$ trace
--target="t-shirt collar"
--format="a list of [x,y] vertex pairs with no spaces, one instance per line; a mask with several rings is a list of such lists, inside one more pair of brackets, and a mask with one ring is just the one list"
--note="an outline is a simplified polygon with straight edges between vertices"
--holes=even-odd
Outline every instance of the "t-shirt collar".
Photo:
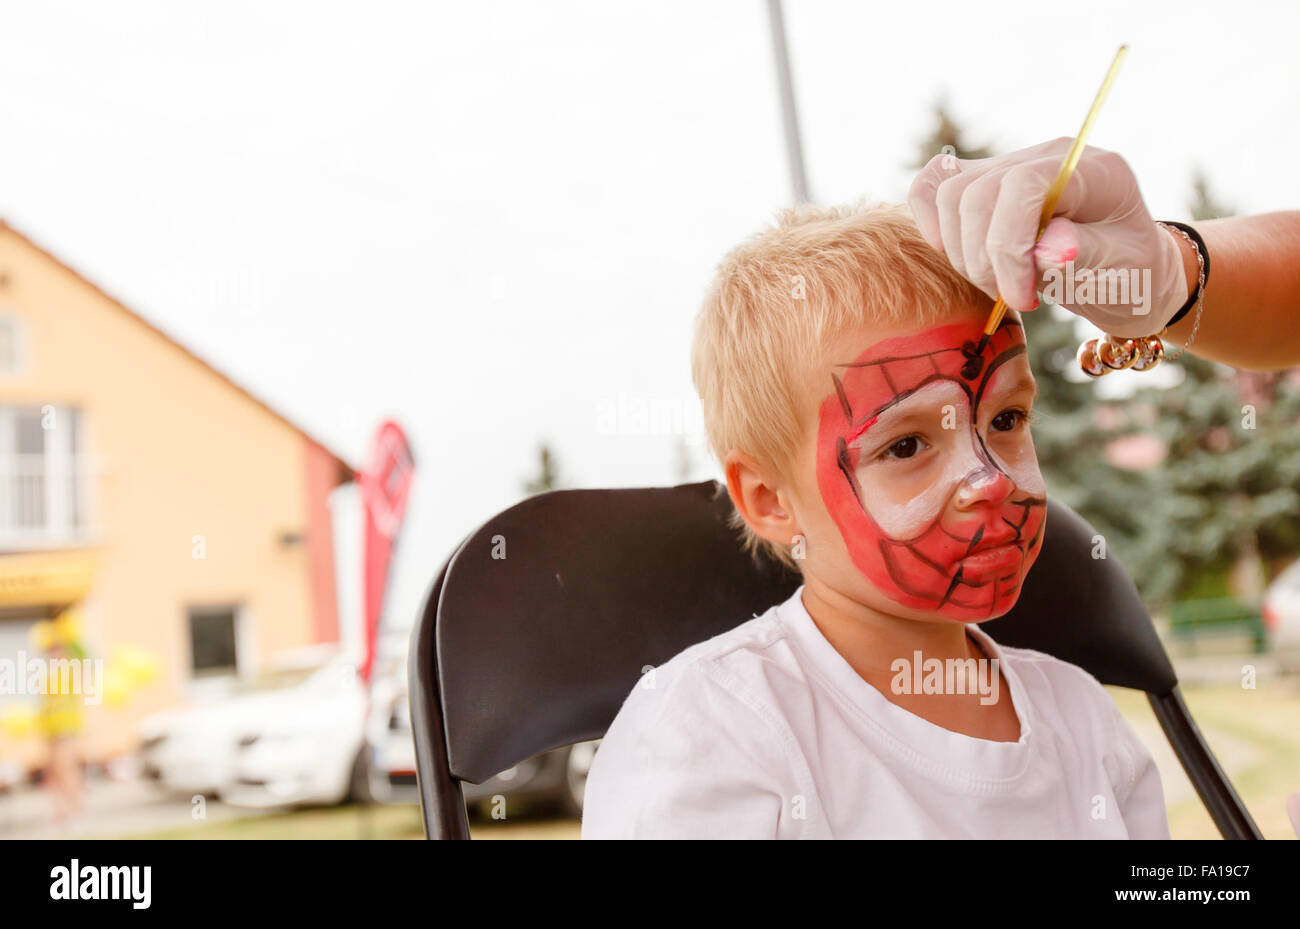
[[1026,692],[1013,664],[993,639],[975,624],[969,624],[969,633],[986,653],[997,660],[1020,724],[1020,738],[1015,742],[999,742],[975,738],[943,728],[891,702],[877,688],[862,678],[828,641],[809,614],[802,600],[803,584],[777,611],[794,633],[799,644],[826,686],[881,734],[882,741],[897,754],[923,767],[969,779],[998,780],[1014,777],[1026,770],[1033,741],[1033,714]]

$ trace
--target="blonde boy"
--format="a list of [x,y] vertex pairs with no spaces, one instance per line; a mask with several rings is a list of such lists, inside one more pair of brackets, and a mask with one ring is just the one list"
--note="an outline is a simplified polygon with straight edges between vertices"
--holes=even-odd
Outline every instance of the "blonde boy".
[[1162,786],[1151,758],[1098,682],[1082,669],[1035,651],[999,646],[977,625],[1009,611],[1043,543],[1046,495],[1028,425],[1036,390],[1019,315],[1010,312],[983,352],[975,351],[991,303],[925,242],[904,206],[790,210],[723,260],[697,321],[692,368],[709,435],[748,547],[761,546],[802,573],[803,584],[789,600],[673,657],[628,696],[598,752],[587,782],[583,837],[818,838],[1168,838]]

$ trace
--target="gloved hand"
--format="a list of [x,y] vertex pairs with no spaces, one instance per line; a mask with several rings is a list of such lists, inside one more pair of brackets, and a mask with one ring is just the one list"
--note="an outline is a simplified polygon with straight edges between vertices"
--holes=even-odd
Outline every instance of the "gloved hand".
[[1086,146],[1059,200],[1043,237],[1034,245],[1043,201],[1073,140],[1064,137],[1029,148],[989,159],[961,159],[945,154],[936,155],[915,177],[907,199],[922,234],[934,247],[945,252],[954,268],[993,299],[1001,295],[1009,307],[1025,312],[1038,306],[1037,292],[1117,336],[1130,337],[1157,333],[1187,300],[1189,294],[1182,251],[1174,234],[1157,225],[1148,213],[1131,169],[1119,154]]

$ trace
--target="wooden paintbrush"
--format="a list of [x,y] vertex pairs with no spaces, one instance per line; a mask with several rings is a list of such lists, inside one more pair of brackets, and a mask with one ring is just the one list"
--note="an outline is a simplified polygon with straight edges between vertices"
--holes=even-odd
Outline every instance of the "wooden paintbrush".
[[[1053,215],[1057,203],[1082,153],[1085,143],[1102,105],[1128,51],[1128,45],[1122,45],[1117,52],[1078,134],[1069,150],[1053,183],[1047,192],[1042,208],[1035,243],[1042,236]],[[1008,308],[1004,300],[999,296],[989,317],[976,351],[976,357],[982,353],[993,333],[997,330]]]

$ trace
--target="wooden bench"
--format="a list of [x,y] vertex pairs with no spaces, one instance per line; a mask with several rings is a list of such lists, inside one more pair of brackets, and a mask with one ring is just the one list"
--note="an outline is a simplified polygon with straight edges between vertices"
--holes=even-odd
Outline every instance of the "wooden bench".
[[1171,634],[1176,639],[1190,642],[1194,654],[1196,649],[1196,641],[1202,637],[1236,636],[1249,637],[1255,654],[1265,651],[1266,633],[1260,610],[1243,601],[1230,597],[1181,601],[1172,604],[1170,608]]

